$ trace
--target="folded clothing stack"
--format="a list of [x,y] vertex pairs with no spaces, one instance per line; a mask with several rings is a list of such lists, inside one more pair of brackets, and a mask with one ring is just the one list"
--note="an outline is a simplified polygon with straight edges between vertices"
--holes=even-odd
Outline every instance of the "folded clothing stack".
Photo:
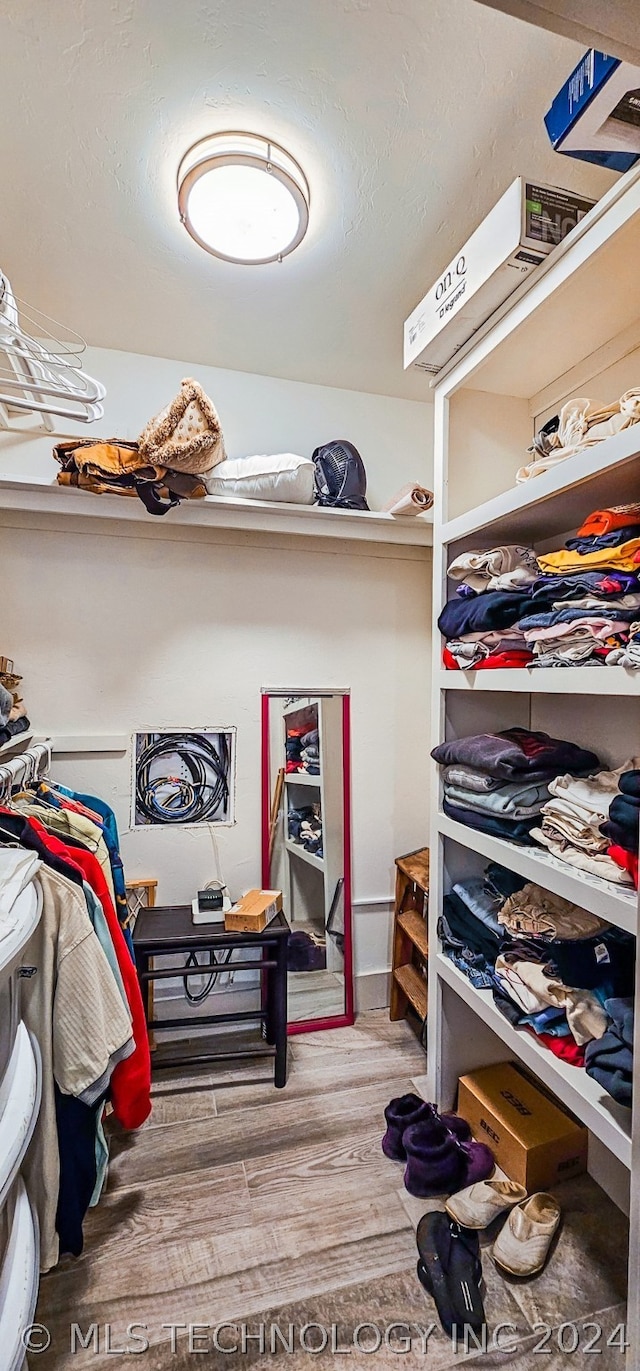
[[599,664],[633,664],[634,652],[621,663],[620,653],[625,654],[629,642],[631,626],[640,619],[640,504],[629,504],[595,511],[584,521],[575,537],[569,538],[560,551],[537,557],[543,576],[535,583],[527,611],[518,624],[529,649],[533,651],[536,666]]
[[443,810],[449,817],[469,827],[520,844],[531,845],[531,831],[535,828],[549,796],[548,784],[561,769],[574,775],[585,774],[599,765],[596,755],[569,742],[552,738],[548,734],[515,727],[498,733],[475,735],[442,743],[431,752],[432,758],[445,768]]
[[538,576],[538,565],[533,549],[518,545],[507,545],[485,551],[475,550],[460,555],[448,567],[448,576],[459,583],[456,596],[445,605],[438,622],[441,633],[447,639],[443,661],[447,669],[455,669],[520,667],[532,660],[531,650],[527,646],[522,632],[516,626],[528,601],[522,599]]
[[323,836],[321,810],[318,804],[310,806],[289,809],[287,816],[288,835],[291,841],[296,842],[307,851],[319,857],[323,857]]
[[635,973],[635,942],[632,936],[612,927],[566,900],[520,878],[495,863],[487,867],[483,877],[459,881],[444,899],[438,927],[443,952],[478,989],[491,989],[496,1006],[514,1026],[529,1030],[551,1051],[574,1065],[584,1065],[586,1044],[605,1035],[608,1025],[607,1000],[631,992]]
[[[570,774],[559,775],[549,783],[550,799],[543,805],[541,825],[533,828],[531,836],[555,856],[575,867],[620,885],[632,885],[632,878],[624,863],[618,862],[609,854],[609,847],[617,845],[622,836],[629,844],[628,851],[637,852],[638,812],[632,801],[628,804],[619,791],[619,783],[624,772],[633,777],[635,768],[640,766],[640,758],[633,758],[617,769],[579,778]],[[612,803],[618,806],[613,817],[613,829],[610,824]],[[616,812],[624,820],[619,827],[615,821]],[[640,806],[640,793],[637,802]]]
[[604,1034],[598,1039],[588,1044],[586,1051],[586,1070],[618,1103],[631,1107],[632,1101],[634,1014],[633,998],[629,997],[613,997],[605,1001],[605,1008],[608,1018],[608,1025]]
[[0,656],[0,745],[10,742],[17,736],[28,731],[31,727],[20,689],[21,676],[15,673],[13,663],[10,659]]
[[628,873],[636,889],[638,888],[638,862],[640,803],[640,758],[635,758],[624,768],[620,769],[617,792],[611,801],[606,822],[601,824],[600,831],[611,844],[607,849],[607,855],[614,863]]
[[583,397],[571,399],[562,408],[557,418],[547,423],[538,433],[530,450],[534,453],[533,460],[517,472],[516,481],[521,484],[543,473],[566,459],[640,421],[640,390],[630,389],[621,396],[619,400],[604,406],[598,406],[588,399]]
[[560,551],[537,555],[532,548],[516,545],[463,553],[449,565],[448,576],[459,583],[456,596],[445,605],[437,624],[447,640],[442,660],[448,669],[578,666],[586,663],[640,667],[640,502],[593,511]]
[[286,772],[290,774],[298,772],[302,772],[313,775],[320,775],[319,748],[319,729],[309,729],[305,726],[296,728],[288,728],[286,738]]

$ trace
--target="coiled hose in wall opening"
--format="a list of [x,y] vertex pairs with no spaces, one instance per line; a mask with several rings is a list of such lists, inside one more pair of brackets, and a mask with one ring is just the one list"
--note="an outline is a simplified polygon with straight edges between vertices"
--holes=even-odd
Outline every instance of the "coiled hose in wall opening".
[[[226,815],[229,797],[230,751],[226,734],[219,733],[219,750],[205,734],[180,733],[151,735],[152,741],[143,748],[136,761],[136,809],[142,817],[153,823],[180,824],[211,821],[215,815]],[[151,765],[159,759],[178,756],[189,776],[165,775],[151,778]],[[212,783],[209,777],[212,772],[215,779]]]

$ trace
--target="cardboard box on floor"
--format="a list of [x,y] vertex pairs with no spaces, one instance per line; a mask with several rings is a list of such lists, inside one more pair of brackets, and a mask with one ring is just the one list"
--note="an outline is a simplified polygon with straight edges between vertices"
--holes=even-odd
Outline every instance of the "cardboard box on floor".
[[482,1068],[460,1078],[457,1111],[468,1123],[475,1138],[488,1144],[494,1154],[496,1162],[509,1178],[525,1186],[530,1195],[586,1171],[589,1132],[510,1061]]
[[224,916],[225,930],[236,932],[261,932],[282,910],[282,892],[275,890],[266,890],[254,889],[246,893]]

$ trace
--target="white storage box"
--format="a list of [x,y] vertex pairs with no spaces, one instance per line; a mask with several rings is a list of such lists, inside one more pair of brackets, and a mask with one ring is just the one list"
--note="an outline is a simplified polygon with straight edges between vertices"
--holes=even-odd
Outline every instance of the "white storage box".
[[404,368],[414,365],[435,374],[512,293],[524,278],[540,264],[553,247],[560,243],[596,202],[562,189],[528,181],[521,177],[515,180],[406,321],[404,328]]

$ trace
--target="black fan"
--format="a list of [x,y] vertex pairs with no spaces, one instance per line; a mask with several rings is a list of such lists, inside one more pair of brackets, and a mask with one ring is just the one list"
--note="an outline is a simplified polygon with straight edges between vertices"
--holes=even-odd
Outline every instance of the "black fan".
[[335,440],[316,449],[313,454],[315,469],[315,493],[316,503],[326,507],[330,506],[355,510],[369,510],[366,498],[366,474],[363,461],[355,446],[346,440]]

